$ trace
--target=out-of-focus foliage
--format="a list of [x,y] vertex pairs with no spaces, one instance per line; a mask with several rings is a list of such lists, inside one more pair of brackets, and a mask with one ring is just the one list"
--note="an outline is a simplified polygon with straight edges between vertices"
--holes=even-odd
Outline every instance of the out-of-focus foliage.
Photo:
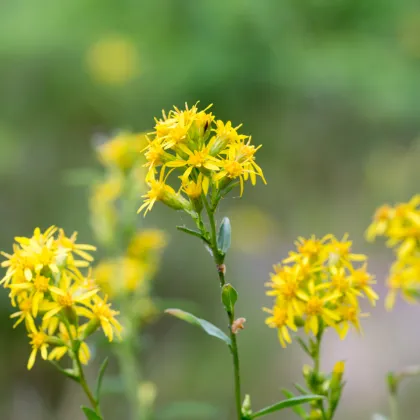
[[[291,238],[301,235],[350,232],[358,248],[363,247],[362,234],[373,210],[381,203],[406,200],[418,190],[420,87],[420,8],[416,1],[311,0],[153,1],[22,1],[3,0],[0,5],[0,187],[1,248],[5,250],[15,235],[28,236],[33,226],[61,225],[70,231],[77,229],[83,242],[92,242],[88,219],[87,191],[64,183],[66,170],[77,167],[84,183],[94,162],[90,141],[95,134],[112,135],[115,130],[149,131],[161,109],[190,102],[215,103],[212,111],[222,119],[244,124],[243,133],[252,134],[255,144],[263,144],[258,157],[269,186],[254,188],[241,200],[229,198],[221,203],[239,236],[232,238],[234,252],[228,262],[229,277],[234,278],[243,302],[238,311],[247,318],[247,334],[242,334],[243,363],[251,365],[244,386],[251,392],[257,406],[279,399],[278,378],[293,378],[300,364],[289,350],[282,351],[264,324],[261,306],[267,305],[263,286],[272,261],[284,259]],[[150,332],[147,370],[160,391],[156,402],[164,412],[167,402],[178,400],[211,400],[226,414],[231,390],[230,383],[220,383],[220,373],[230,367],[217,346],[164,320]],[[366,418],[383,402],[382,378],[389,365],[416,361],[419,340],[398,310],[389,319],[379,310],[367,321],[365,338],[347,344],[349,383],[341,412],[336,415],[341,419]],[[36,366],[30,378],[20,366],[28,351],[24,337],[11,329],[6,295],[1,295],[0,352],[0,407],[5,419],[19,420],[31,412],[33,420],[52,418],[74,418],[72,395],[76,391],[46,366]],[[166,255],[157,283],[157,293],[167,298],[188,300],[210,319],[220,312],[213,306],[219,294],[212,277],[196,277],[198,265],[207,273],[207,256],[179,233],[172,232],[175,244]],[[162,207],[147,219],[148,226],[173,228],[176,215]],[[110,398],[110,416],[125,414],[117,396]],[[363,383],[376,391],[368,400],[354,384],[363,377]],[[393,350],[387,340],[390,326],[400,326]],[[384,255],[376,264],[378,283],[385,277]],[[238,238],[256,237],[262,246],[255,250]],[[415,401],[417,389],[407,396],[407,415],[411,414],[409,401]],[[338,345],[327,335],[329,350],[334,353]],[[371,361],[372,374],[367,378],[364,366]],[[358,398],[358,408],[350,402]],[[192,259],[185,264],[186,252]]]

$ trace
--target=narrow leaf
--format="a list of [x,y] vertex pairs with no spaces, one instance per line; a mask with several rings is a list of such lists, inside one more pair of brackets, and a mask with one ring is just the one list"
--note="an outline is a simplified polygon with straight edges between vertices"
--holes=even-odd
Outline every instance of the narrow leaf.
[[297,383],[294,384],[294,385],[297,390],[302,394],[305,395],[309,395],[310,393],[309,391],[299,384]]
[[62,373],[71,379],[77,382],[79,382],[79,377],[73,369],[65,369],[63,368],[55,361],[50,360],[49,362],[57,369]]
[[238,294],[236,290],[231,284],[227,283],[222,288],[222,301],[225,307],[228,312],[233,313],[234,311],[234,307],[236,303],[238,298]]
[[225,254],[229,249],[231,244],[231,226],[230,221],[228,217],[224,217],[221,223],[217,240],[218,244],[218,248]]
[[188,228],[184,226],[176,226],[176,227],[178,230],[188,234],[199,238],[208,243],[207,239],[202,235],[199,231]]
[[308,395],[306,396],[299,396],[282,401],[275,404],[271,406],[265,408],[255,413],[251,417],[251,419],[257,418],[274,412],[306,403],[316,400],[320,400],[324,398],[324,397],[317,395]]
[[100,367],[97,380],[95,396],[96,401],[99,401],[100,399],[101,389],[104,376],[105,372],[107,368],[109,359],[106,357]]
[[[299,416],[303,419],[305,419],[307,418],[307,414],[303,407],[300,405],[298,405],[290,408]],[[290,399],[295,397],[295,395],[290,391],[286,389],[282,389],[282,391],[286,398]]]
[[187,312],[183,311],[179,309],[167,309],[165,312],[189,323],[197,326],[204,330],[206,333],[217,338],[223,341],[230,346],[231,342],[230,338],[218,328],[209,322],[205,320],[199,318]]
[[92,410],[93,409],[83,406],[81,407],[85,415],[88,420],[103,420],[102,417],[101,417],[95,413],[96,412]]

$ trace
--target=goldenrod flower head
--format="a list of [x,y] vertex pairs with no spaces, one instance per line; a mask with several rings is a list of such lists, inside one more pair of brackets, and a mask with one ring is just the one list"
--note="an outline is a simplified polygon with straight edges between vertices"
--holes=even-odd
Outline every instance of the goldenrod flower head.
[[[77,233],[67,236],[63,230],[52,226],[43,233],[39,228],[35,229],[32,237],[17,237],[11,254],[2,253],[7,259],[1,264],[8,270],[0,283],[10,291],[11,304],[19,309],[10,317],[16,319],[14,327],[24,322],[31,339],[32,351],[28,364],[29,370],[33,365],[39,350],[43,359],[58,360],[71,351],[74,340],[84,341],[85,334],[94,332],[97,328],[91,328],[87,332],[86,320],[98,319],[98,326],[104,321],[98,314],[97,306],[100,299],[100,287],[91,284],[91,279],[83,275],[81,269],[88,268],[93,259],[90,252],[95,250],[94,246],[76,243]],[[87,363],[89,350],[83,341],[80,347],[80,358]],[[108,309],[107,316],[111,324],[119,330],[117,321],[110,318],[118,314],[107,305]],[[108,337],[112,339],[109,328],[105,326],[104,331]],[[51,347],[50,357],[47,353]]]
[[320,330],[329,327],[334,328],[343,340],[346,335],[351,324],[360,332],[359,318],[365,315],[361,313],[359,306],[361,299],[366,297],[373,306],[378,298],[371,286],[375,283],[374,279],[367,271],[367,265],[365,261],[360,267],[354,264],[367,259],[364,255],[352,253],[351,244],[346,234],[341,241],[331,235],[327,235],[320,239],[313,236],[308,239],[300,237],[296,243],[296,251],[292,251],[281,263],[275,266],[268,287],[267,295],[276,297],[272,310],[266,310],[272,314],[266,321],[268,326],[278,329],[280,342],[283,347],[292,341],[288,330],[296,331],[298,327],[302,326],[306,334],[312,333],[315,337]]
[[[226,123],[216,119],[208,110],[210,106],[200,111],[197,104],[189,108],[187,104],[185,109],[181,110],[175,107],[168,114],[163,111],[161,119],[156,119],[155,131],[150,134],[149,144],[144,151],[148,173],[146,180],[151,185],[151,190],[146,196],[145,202],[141,208],[149,211],[165,190],[164,185],[168,186],[167,182],[169,174],[165,178],[164,173],[166,168],[182,170],[181,181],[178,196],[184,198],[184,194],[188,197],[191,203],[190,208],[185,208],[185,204],[174,207],[162,200],[166,204],[179,209],[183,207],[188,212],[201,206],[196,201],[211,193],[212,197],[223,196],[239,183],[242,196],[244,184],[249,178],[254,185],[258,176],[265,182],[262,170],[255,162],[255,154],[259,148],[251,145],[251,137],[237,133],[241,126],[233,127],[230,121]],[[155,174],[160,171],[159,177]],[[171,186],[169,192],[174,190]]]
[[371,223],[366,232],[366,236],[368,240],[373,240],[378,236],[384,236],[387,240],[386,245],[394,249],[396,259],[391,268],[387,284],[389,291],[388,295],[385,301],[385,305],[388,310],[392,309],[395,303],[397,295],[400,293],[405,300],[410,303],[419,303],[420,291],[420,245],[419,241],[420,237],[420,195],[415,195],[411,200],[406,203],[399,203],[394,206],[384,205],[377,210]]
[[99,159],[104,166],[115,167],[123,171],[131,169],[139,160],[140,152],[143,150],[147,143],[146,134],[135,134],[127,132],[121,132],[116,136],[105,142],[97,146],[97,154]]

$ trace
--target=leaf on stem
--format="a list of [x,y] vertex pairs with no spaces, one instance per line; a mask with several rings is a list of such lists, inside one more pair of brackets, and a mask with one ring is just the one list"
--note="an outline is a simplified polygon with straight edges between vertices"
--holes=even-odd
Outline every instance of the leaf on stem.
[[102,385],[103,380],[105,372],[107,368],[109,359],[106,357],[100,367],[97,380],[95,395],[95,398],[99,403],[101,391]]
[[202,235],[202,233],[196,230],[191,229],[184,226],[176,226],[176,227],[178,230],[188,234],[199,238],[208,243],[207,239]]
[[84,406],[80,406],[83,411],[85,415],[88,420],[103,420],[95,411],[90,408]]
[[251,419],[258,418],[277,411],[296,406],[316,400],[320,400],[324,398],[323,396],[315,395],[308,395],[304,396],[299,396],[287,399],[279,402],[271,406],[265,408],[251,415]]
[[197,326],[204,330],[207,334],[218,338],[223,341],[229,346],[231,346],[231,341],[229,337],[222,331],[220,329],[209,322],[203,319],[201,319],[187,312],[183,311],[179,309],[171,309],[166,310],[165,312],[180,319],[189,323]]
[[228,217],[224,217],[221,223],[217,240],[217,244],[220,251],[222,251],[224,255],[229,249],[231,244],[231,226],[230,221]]
[[77,382],[79,382],[79,377],[75,371],[76,370],[70,369],[65,369],[63,368],[55,361],[50,360],[49,362],[58,370],[65,375],[71,379]]
[[236,303],[238,298],[238,294],[235,288],[229,283],[226,283],[222,288],[222,301],[225,307],[228,312],[233,314],[234,312],[234,307]]
[[[306,419],[307,418],[307,414],[303,407],[300,405],[298,405],[296,406],[290,408],[294,411],[295,415],[296,414],[302,418],[302,419]],[[282,391],[286,398],[290,399],[295,397],[295,395],[290,391],[286,389],[282,389]]]

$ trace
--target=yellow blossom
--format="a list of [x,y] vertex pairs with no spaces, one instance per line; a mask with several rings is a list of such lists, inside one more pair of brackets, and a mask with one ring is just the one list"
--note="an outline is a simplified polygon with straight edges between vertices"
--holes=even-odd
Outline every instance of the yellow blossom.
[[[351,249],[351,243],[346,234],[341,241],[330,234],[319,239],[313,236],[307,239],[300,236],[295,243],[297,250],[291,252],[282,262],[274,267],[275,272],[271,276],[271,280],[267,285],[269,289],[266,295],[276,297],[271,311],[272,315],[276,314],[281,319],[286,316],[294,318],[294,325],[304,327],[305,333],[316,336],[326,328],[334,328],[342,340],[346,335],[350,325],[354,325],[356,330],[360,331],[359,319],[364,316],[359,307],[362,297],[366,297],[373,306],[378,298],[371,286],[375,283],[372,276],[367,272],[366,256],[359,254],[352,254]],[[282,346],[291,341],[282,329],[279,334]],[[265,322],[272,327],[276,325],[272,316]],[[360,261],[364,261],[362,266],[354,266]]]

